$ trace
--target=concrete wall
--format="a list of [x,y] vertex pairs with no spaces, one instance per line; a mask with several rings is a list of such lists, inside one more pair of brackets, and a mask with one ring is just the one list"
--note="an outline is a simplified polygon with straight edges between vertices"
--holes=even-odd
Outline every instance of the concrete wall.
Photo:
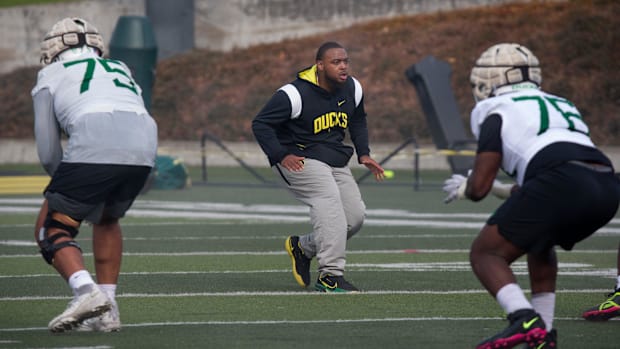
[[[194,22],[195,47],[226,51],[235,48],[241,48],[261,43],[276,42],[284,39],[300,37],[343,28],[359,22],[395,16],[443,11],[475,6],[492,5],[514,2],[528,2],[532,0],[194,0],[195,9]],[[39,45],[44,35],[57,20],[69,16],[78,16],[90,21],[99,29],[107,44],[120,15],[145,15],[147,2],[150,6],[164,2],[168,5],[176,0],[83,0],[56,4],[21,6],[0,8],[0,31],[2,35],[0,42],[0,73],[6,73],[19,67],[39,64]],[[167,52],[167,48],[160,46],[160,52]]]
[[207,47],[218,50],[229,50],[236,47],[241,48],[260,43],[275,42],[284,39],[295,38],[344,28],[353,24],[380,18],[385,18],[406,15],[444,11],[475,6],[492,5],[515,2],[530,2],[526,0],[380,0],[217,0],[207,1],[196,0],[196,39],[196,47]]

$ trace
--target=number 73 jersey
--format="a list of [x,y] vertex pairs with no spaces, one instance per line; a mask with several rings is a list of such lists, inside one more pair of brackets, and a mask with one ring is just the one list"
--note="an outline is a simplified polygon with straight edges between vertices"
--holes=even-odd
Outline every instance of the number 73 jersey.
[[146,114],[140,87],[135,83],[127,66],[121,61],[101,58],[94,54],[85,54],[74,60],[55,62],[44,68],[39,72],[36,86],[32,90],[33,96],[42,89],[48,88],[54,100],[54,111],[59,122],[68,121],[77,116],[91,113],[121,111],[135,112],[139,114]]
[[537,89],[526,89],[486,99],[476,104],[471,114],[471,131],[478,140],[480,133],[480,127],[488,116],[495,114],[499,115],[502,120],[501,134],[502,146],[502,168],[506,173],[515,177],[518,184],[522,184],[529,161],[542,149],[548,145],[558,142],[569,142],[595,147],[589,136],[589,130],[574,104],[567,99],[549,94]]

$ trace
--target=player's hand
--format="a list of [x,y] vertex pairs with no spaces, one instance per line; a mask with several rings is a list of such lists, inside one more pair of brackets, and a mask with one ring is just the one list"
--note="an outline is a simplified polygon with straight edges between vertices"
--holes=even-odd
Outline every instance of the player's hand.
[[493,183],[491,190],[491,193],[495,196],[501,199],[507,199],[511,194],[514,184],[509,184],[503,183],[500,181],[496,179]]
[[444,181],[443,191],[449,194],[444,198],[444,203],[449,203],[455,200],[465,198],[465,190],[467,186],[467,177],[459,174],[453,174],[450,178]]
[[374,176],[377,181],[381,181],[385,178],[384,169],[373,159],[369,156],[368,155],[364,155],[359,158],[360,163],[368,168]]
[[293,154],[288,154],[280,161],[280,165],[289,171],[294,172],[299,172],[303,170],[304,166],[304,161],[305,157],[301,157]]

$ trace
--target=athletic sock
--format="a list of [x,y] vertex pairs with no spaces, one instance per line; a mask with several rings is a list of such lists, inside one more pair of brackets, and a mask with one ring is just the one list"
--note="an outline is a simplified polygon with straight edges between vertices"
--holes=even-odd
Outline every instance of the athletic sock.
[[536,311],[542,318],[548,331],[552,329],[554,315],[555,303],[556,298],[555,293],[551,292],[542,292],[540,293],[532,294],[531,303]]
[[115,304],[115,296],[117,285],[115,284],[99,284],[100,289],[103,291],[113,304],[114,302]]
[[618,275],[616,280],[616,284],[615,291],[616,291],[620,290],[620,275]]
[[516,283],[512,283],[504,286],[498,291],[496,295],[496,299],[506,314],[510,314],[518,310],[523,309],[533,309],[532,305],[530,304],[521,288]]
[[81,270],[74,273],[69,277],[68,282],[71,289],[75,297],[79,296],[85,293],[92,291],[92,287],[96,284],[95,283],[90,274],[87,270]]

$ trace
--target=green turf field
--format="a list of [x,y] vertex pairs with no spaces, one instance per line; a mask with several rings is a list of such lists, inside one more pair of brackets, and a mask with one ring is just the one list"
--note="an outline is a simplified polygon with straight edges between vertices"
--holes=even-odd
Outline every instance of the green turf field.
[[[123,331],[109,334],[77,333],[53,335],[45,329],[49,320],[64,310],[71,294],[67,286],[39,256],[33,240],[33,224],[42,198],[36,194],[0,194],[0,349],[7,348],[473,348],[477,342],[507,326],[500,308],[478,283],[468,265],[468,249],[480,226],[500,201],[490,197],[479,203],[459,202],[445,206],[439,184],[448,173],[422,173],[422,188],[415,192],[410,184],[413,174],[398,170],[394,179],[379,186],[366,179],[361,186],[368,210],[366,224],[360,233],[349,242],[346,278],[365,292],[352,295],[329,295],[298,287],[291,274],[289,260],[282,246],[287,235],[306,233],[310,227],[305,210],[279,186],[265,186],[240,168],[210,169],[208,185],[202,184],[200,170],[192,168],[193,187],[182,190],[152,190],[140,196],[124,221],[125,253],[118,294]],[[619,321],[588,323],[580,318],[581,311],[603,300],[614,283],[616,250],[620,233],[620,217],[569,253],[559,252],[560,269],[555,323],[561,348],[617,348],[620,341]],[[83,226],[79,238],[89,268],[92,264],[90,227]],[[42,174],[37,168],[0,167],[0,173],[16,175],[27,173]],[[530,289],[522,259],[513,266],[524,289]],[[267,169],[262,173],[273,180]]]

